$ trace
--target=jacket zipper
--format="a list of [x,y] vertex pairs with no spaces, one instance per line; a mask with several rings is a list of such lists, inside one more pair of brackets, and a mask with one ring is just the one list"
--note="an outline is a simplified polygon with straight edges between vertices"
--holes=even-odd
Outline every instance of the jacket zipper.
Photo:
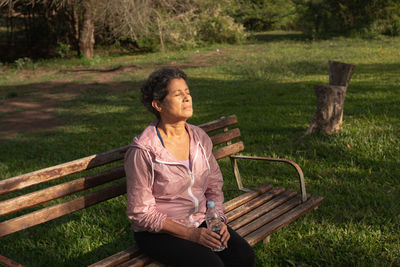
[[[184,166],[187,170],[189,174],[190,182],[190,184],[188,188],[188,193],[192,198],[194,201],[194,212],[189,215],[189,219],[191,222],[196,224],[196,228],[198,225],[198,223],[195,223],[193,218],[193,214],[197,212],[198,212],[199,201],[197,197],[195,196],[194,195],[191,189],[194,184],[194,177],[193,173],[188,167],[183,164],[179,162],[170,162],[158,160],[156,157],[155,161],[159,163],[171,165],[179,165]],[[196,161],[199,150],[199,145],[200,143],[198,141],[196,149],[196,153],[193,160],[192,165],[192,170],[194,167],[195,160]]]

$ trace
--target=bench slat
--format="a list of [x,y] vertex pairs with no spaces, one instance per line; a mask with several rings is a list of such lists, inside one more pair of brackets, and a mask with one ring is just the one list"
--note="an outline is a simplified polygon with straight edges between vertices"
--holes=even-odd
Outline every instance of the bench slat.
[[29,173],[9,178],[4,180],[0,180],[0,195],[18,190],[32,186],[38,184],[49,181],[86,170],[116,161],[124,158],[124,155],[128,148],[128,146],[124,146],[119,148],[102,153],[90,156],[69,162],[50,167]]
[[253,218],[254,220],[236,231],[242,236],[244,236],[256,230],[262,226],[263,225],[273,220],[288,211],[297,206],[301,203],[301,198],[299,197],[295,197],[277,207],[271,211],[261,216]]
[[152,262],[149,264],[145,266],[148,267],[165,267],[167,266],[163,264],[158,262]]
[[289,199],[292,198],[298,194],[293,190],[288,190],[276,197],[260,206],[235,220],[230,222],[229,225],[235,230],[256,219],[275,208],[280,205],[282,204]]
[[281,216],[267,224],[255,231],[244,237],[247,242],[252,246],[256,244],[259,241],[270,235],[283,227],[288,225],[288,224],[306,213],[311,210],[315,208],[322,203],[323,199],[322,197],[312,197],[306,201],[282,216]]
[[215,150],[214,149],[213,153],[216,160],[221,159],[244,150],[244,145],[242,141],[235,143]]
[[121,178],[125,176],[124,167],[120,166],[100,173],[92,176],[80,178],[75,180],[54,186],[24,195],[10,199],[0,202],[0,216],[8,214],[28,208],[53,200],[70,195],[74,193],[78,192],[101,185],[114,180]]
[[126,193],[126,183],[124,182],[114,185],[108,187],[88,194],[68,201],[63,203],[46,208],[18,217],[5,221],[0,223],[0,237],[2,237],[27,228],[40,224],[65,215],[93,205],[99,202],[107,200]]
[[265,184],[257,188],[253,189],[252,190],[252,191],[244,193],[239,196],[224,203],[223,204],[225,212],[228,212],[248,201],[255,198],[260,195],[269,190],[273,187],[271,186],[273,185]]
[[222,133],[220,133],[210,137],[214,146],[239,138],[241,135],[240,130],[239,128],[235,128]]
[[146,265],[149,263],[153,262],[154,260],[150,258],[143,254],[142,254],[138,256],[132,259],[131,259],[124,263],[117,265],[119,267],[141,267]]
[[249,212],[254,209],[268,201],[286,190],[282,187],[276,187],[269,191],[268,191],[254,199],[229,212],[225,214],[229,221],[232,221],[236,219],[244,214]]
[[24,266],[6,257],[2,255],[0,255],[0,265],[8,266],[13,267],[24,267]]
[[235,115],[230,115],[230,116],[219,118],[221,119],[216,120],[206,123],[199,125],[198,126],[203,129],[206,133],[208,133],[215,130],[222,129],[224,128],[238,123],[237,116]]
[[89,267],[113,267],[125,262],[131,259],[139,254],[139,248],[135,245],[131,247],[115,254],[104,259],[100,261],[88,266]]

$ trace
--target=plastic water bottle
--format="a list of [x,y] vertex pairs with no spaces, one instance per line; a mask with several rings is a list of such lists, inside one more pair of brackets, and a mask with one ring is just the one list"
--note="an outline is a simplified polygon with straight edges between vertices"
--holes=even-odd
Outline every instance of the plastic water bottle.
[[[222,225],[221,218],[218,214],[215,208],[215,203],[212,201],[208,201],[207,204],[206,220],[207,228],[212,231],[218,234],[219,236]],[[212,248],[212,250],[217,252],[225,249],[225,247],[221,242],[221,246],[218,248]]]

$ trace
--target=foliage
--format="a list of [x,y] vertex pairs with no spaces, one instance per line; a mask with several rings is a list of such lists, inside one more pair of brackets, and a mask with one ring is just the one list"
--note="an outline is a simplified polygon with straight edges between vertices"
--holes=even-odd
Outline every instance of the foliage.
[[237,21],[243,25],[248,31],[262,31],[278,29],[292,29],[296,27],[293,23],[296,17],[295,6],[291,0],[232,0],[232,8],[230,12],[235,19]]
[[14,61],[14,63],[17,69],[20,70],[27,68],[33,69],[35,68],[34,64],[30,58],[26,57],[22,58],[20,58]]
[[390,36],[400,36],[400,2],[395,0],[390,0],[388,4],[384,10],[382,10],[381,14],[377,21],[376,22],[378,29],[379,32]]
[[65,0],[38,0],[34,1],[28,0],[10,0],[0,5],[0,13],[1,19],[4,19],[4,26],[6,27],[5,36],[6,42],[2,43],[1,50],[8,51],[8,53],[0,53],[1,59],[10,62],[22,57],[29,57],[34,59],[41,58],[45,58],[51,56],[58,56],[58,42],[62,42],[69,45],[73,44],[70,31],[70,16],[67,6],[63,4],[67,1]]
[[200,39],[208,43],[237,43],[243,40],[244,35],[243,30],[239,25],[235,24],[232,18],[228,16],[216,16],[212,18],[206,18],[200,26],[200,30],[199,31],[200,35]]
[[[307,0],[293,0],[297,7],[297,11],[299,14],[297,25],[302,29],[310,36],[315,37],[329,37],[343,35],[366,33],[381,34],[385,33],[383,29],[384,28],[382,23],[391,24],[392,19],[396,19],[396,13],[388,18],[383,19],[388,12],[393,9],[398,11],[400,3],[395,1],[377,0],[365,0],[361,1],[357,0],[341,1]],[[395,26],[392,28],[396,31],[397,23],[393,22]]]
[[149,51],[165,50],[169,47],[182,48],[195,47],[205,43],[224,43],[222,42],[234,43],[243,40],[245,35],[241,26],[233,21],[234,20],[224,13],[224,9],[230,9],[225,5],[229,5],[229,1],[210,1],[198,0],[192,1],[170,0],[157,1],[149,0],[143,0],[127,1],[117,0],[120,2],[105,2],[105,7],[99,10],[104,10],[104,14],[97,17],[97,25],[107,25],[107,28],[99,28],[98,34],[106,36],[113,40],[127,39],[135,42],[138,49]]
[[227,15],[225,15],[221,7],[222,6],[216,6],[208,3],[203,5],[199,12],[200,13],[199,18],[193,22],[198,25],[198,37],[200,40],[210,44],[211,43],[231,43],[229,44],[239,43],[243,41],[245,37],[244,29],[242,25],[234,22],[233,18]]
[[56,48],[58,56],[62,58],[68,57],[69,56],[71,51],[70,50],[70,45],[62,42],[57,42],[57,48]]
[[129,47],[144,51],[164,51],[169,48],[182,48],[195,47],[205,43],[226,42],[233,43],[243,40],[245,36],[242,26],[236,23],[224,11],[230,9],[229,0],[215,1],[194,0],[190,1],[180,0],[134,0],[130,1],[120,0],[111,1],[101,0],[96,1],[62,0],[20,0],[9,0],[6,5],[0,5],[0,16],[5,19],[7,27],[7,40],[3,45],[13,53],[0,54],[4,59],[13,61],[15,58],[26,57],[70,56],[70,50],[74,50],[79,54],[87,55],[84,50],[94,45],[82,36],[91,36],[90,27],[94,22],[94,30],[96,43],[100,45],[109,45],[119,41],[122,45],[126,40]]

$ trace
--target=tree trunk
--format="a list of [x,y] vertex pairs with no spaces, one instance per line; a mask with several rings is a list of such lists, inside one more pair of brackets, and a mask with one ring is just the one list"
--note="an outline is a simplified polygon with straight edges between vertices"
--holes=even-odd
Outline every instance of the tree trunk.
[[94,35],[94,26],[93,19],[94,9],[94,5],[92,0],[86,0],[88,1],[83,1],[83,16],[82,29],[81,27],[79,46],[81,53],[85,56],[83,57],[89,58],[93,57],[94,53],[94,42],[95,44]]
[[165,53],[165,49],[164,44],[163,35],[162,26],[160,20],[161,22],[161,18],[158,18],[157,23],[158,21],[159,36],[161,48],[161,52],[164,53]]
[[315,93],[317,98],[316,111],[313,119],[304,135],[310,134],[313,132],[322,132],[327,134],[331,134],[339,131],[343,118],[344,101],[349,83],[355,67],[354,65],[333,61],[329,61],[330,70],[329,79],[329,85],[315,85]]
[[79,18],[78,13],[75,7],[71,7],[73,8],[73,28],[74,44],[74,48],[77,52],[77,55],[80,56],[81,54],[79,47]]
[[68,31],[66,35],[68,40],[69,40],[68,44],[72,45],[72,49],[77,52],[77,56],[81,55],[80,51],[79,40],[79,18],[77,10],[77,5],[76,1],[70,0],[68,0],[67,4],[67,8],[65,10],[65,15],[68,21],[67,22],[67,27]]
[[329,79],[329,84],[332,85],[344,86],[347,88],[354,71],[355,66],[354,65],[333,61],[329,61],[330,70]]
[[8,31],[7,38],[7,46],[10,47],[14,45],[14,31],[13,14],[14,10],[13,9],[13,3],[10,3],[8,15],[7,20],[7,27]]

